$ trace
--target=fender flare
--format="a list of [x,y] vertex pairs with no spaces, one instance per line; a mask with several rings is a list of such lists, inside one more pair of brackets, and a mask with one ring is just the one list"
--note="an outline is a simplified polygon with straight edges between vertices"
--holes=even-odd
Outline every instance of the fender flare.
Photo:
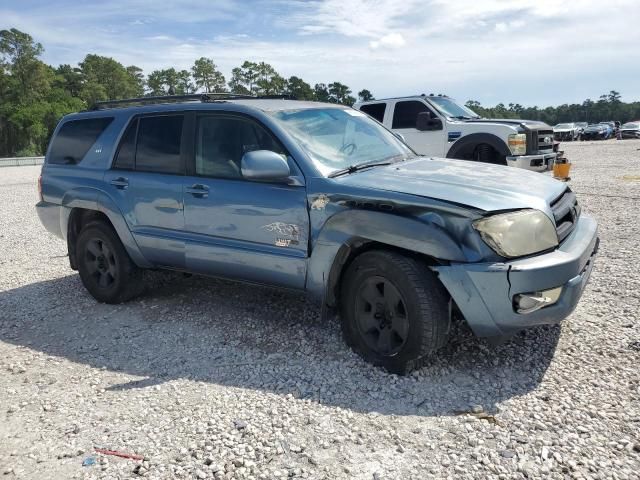
[[493,148],[501,155],[510,156],[511,152],[506,143],[502,139],[495,135],[488,133],[474,133],[462,137],[452,144],[446,156],[448,158],[459,158],[458,155],[466,149],[481,144],[488,144]]
[[364,210],[348,210],[336,214],[326,222],[317,236],[309,259],[306,283],[306,289],[310,296],[324,306],[334,304],[335,300],[333,289],[337,283],[343,266],[353,247],[372,242],[422,254],[444,262],[454,261],[461,262],[466,261],[466,256],[456,241],[439,225],[384,212]]
[[148,262],[141,252],[126,222],[122,213],[113,200],[106,193],[94,188],[80,188],[67,192],[61,202],[61,212],[60,219],[61,231],[65,240],[68,240],[68,234],[69,220],[71,213],[74,208],[78,208],[100,212],[107,216],[127,252],[135,264],[142,268],[149,268],[153,265]]

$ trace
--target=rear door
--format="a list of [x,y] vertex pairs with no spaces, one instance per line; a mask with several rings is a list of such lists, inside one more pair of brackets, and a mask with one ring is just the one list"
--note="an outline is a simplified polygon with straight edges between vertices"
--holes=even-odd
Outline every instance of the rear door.
[[[303,289],[305,280],[309,225],[306,196],[302,175],[298,175],[299,181],[292,184],[251,181],[244,179],[241,172],[241,160],[244,153],[254,150],[269,150],[286,155],[284,148],[267,129],[248,116],[219,112],[198,114],[195,120],[193,144],[194,151],[184,182],[185,233],[186,245],[186,266],[188,270],[212,275],[251,281],[259,283]],[[299,172],[293,160],[289,158],[290,167],[295,174]]]
[[146,115],[133,118],[123,136],[111,169],[105,175],[105,184],[111,197],[115,199],[143,255],[155,265],[176,268],[184,268],[184,242],[181,236],[184,225],[182,189],[185,169],[182,138],[185,133],[183,113],[170,113],[160,115]]
[[[442,157],[445,153],[445,138],[446,134],[444,130],[424,131],[419,131],[416,127],[418,113],[427,112],[431,114],[435,119],[437,116],[424,102],[417,100],[398,100],[393,106],[393,115],[391,125],[393,131],[402,135],[407,143],[419,154],[422,155]],[[443,125],[447,124],[443,121]]]

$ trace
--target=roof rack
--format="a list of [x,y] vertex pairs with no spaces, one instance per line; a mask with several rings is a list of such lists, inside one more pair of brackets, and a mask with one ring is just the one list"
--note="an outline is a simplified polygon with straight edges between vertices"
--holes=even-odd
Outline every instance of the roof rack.
[[179,95],[153,96],[95,102],[89,110],[101,110],[116,107],[121,107],[137,105],[148,105],[162,103],[175,103],[189,101],[199,101],[203,103],[237,99],[288,99],[295,100],[295,97],[288,95],[264,95],[260,96],[237,94],[221,92],[208,92],[204,93]]

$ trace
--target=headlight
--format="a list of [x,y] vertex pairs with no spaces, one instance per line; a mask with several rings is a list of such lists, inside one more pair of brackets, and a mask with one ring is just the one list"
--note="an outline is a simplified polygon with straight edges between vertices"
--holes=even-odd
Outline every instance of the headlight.
[[508,138],[508,145],[513,155],[522,155],[526,154],[526,134],[510,134]]
[[473,225],[487,244],[501,256],[509,258],[522,256],[539,252],[558,246],[558,240],[556,230],[551,220],[541,210],[528,209],[485,217],[475,221]]

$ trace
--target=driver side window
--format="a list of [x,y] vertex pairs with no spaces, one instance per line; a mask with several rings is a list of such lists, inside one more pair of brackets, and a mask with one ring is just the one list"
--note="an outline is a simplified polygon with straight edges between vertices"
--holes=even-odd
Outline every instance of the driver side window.
[[395,105],[392,124],[392,129],[403,129],[410,128],[415,129],[416,127],[417,117],[419,113],[425,112],[429,112],[432,118],[435,118],[433,113],[423,102],[414,100],[412,101],[401,101],[396,103]]
[[255,122],[241,117],[221,116],[203,116],[197,118],[196,135],[195,162],[195,174],[201,176],[221,178],[242,179],[241,161],[244,154],[251,151],[260,150],[268,150],[283,154],[285,153],[281,145],[261,126]]

